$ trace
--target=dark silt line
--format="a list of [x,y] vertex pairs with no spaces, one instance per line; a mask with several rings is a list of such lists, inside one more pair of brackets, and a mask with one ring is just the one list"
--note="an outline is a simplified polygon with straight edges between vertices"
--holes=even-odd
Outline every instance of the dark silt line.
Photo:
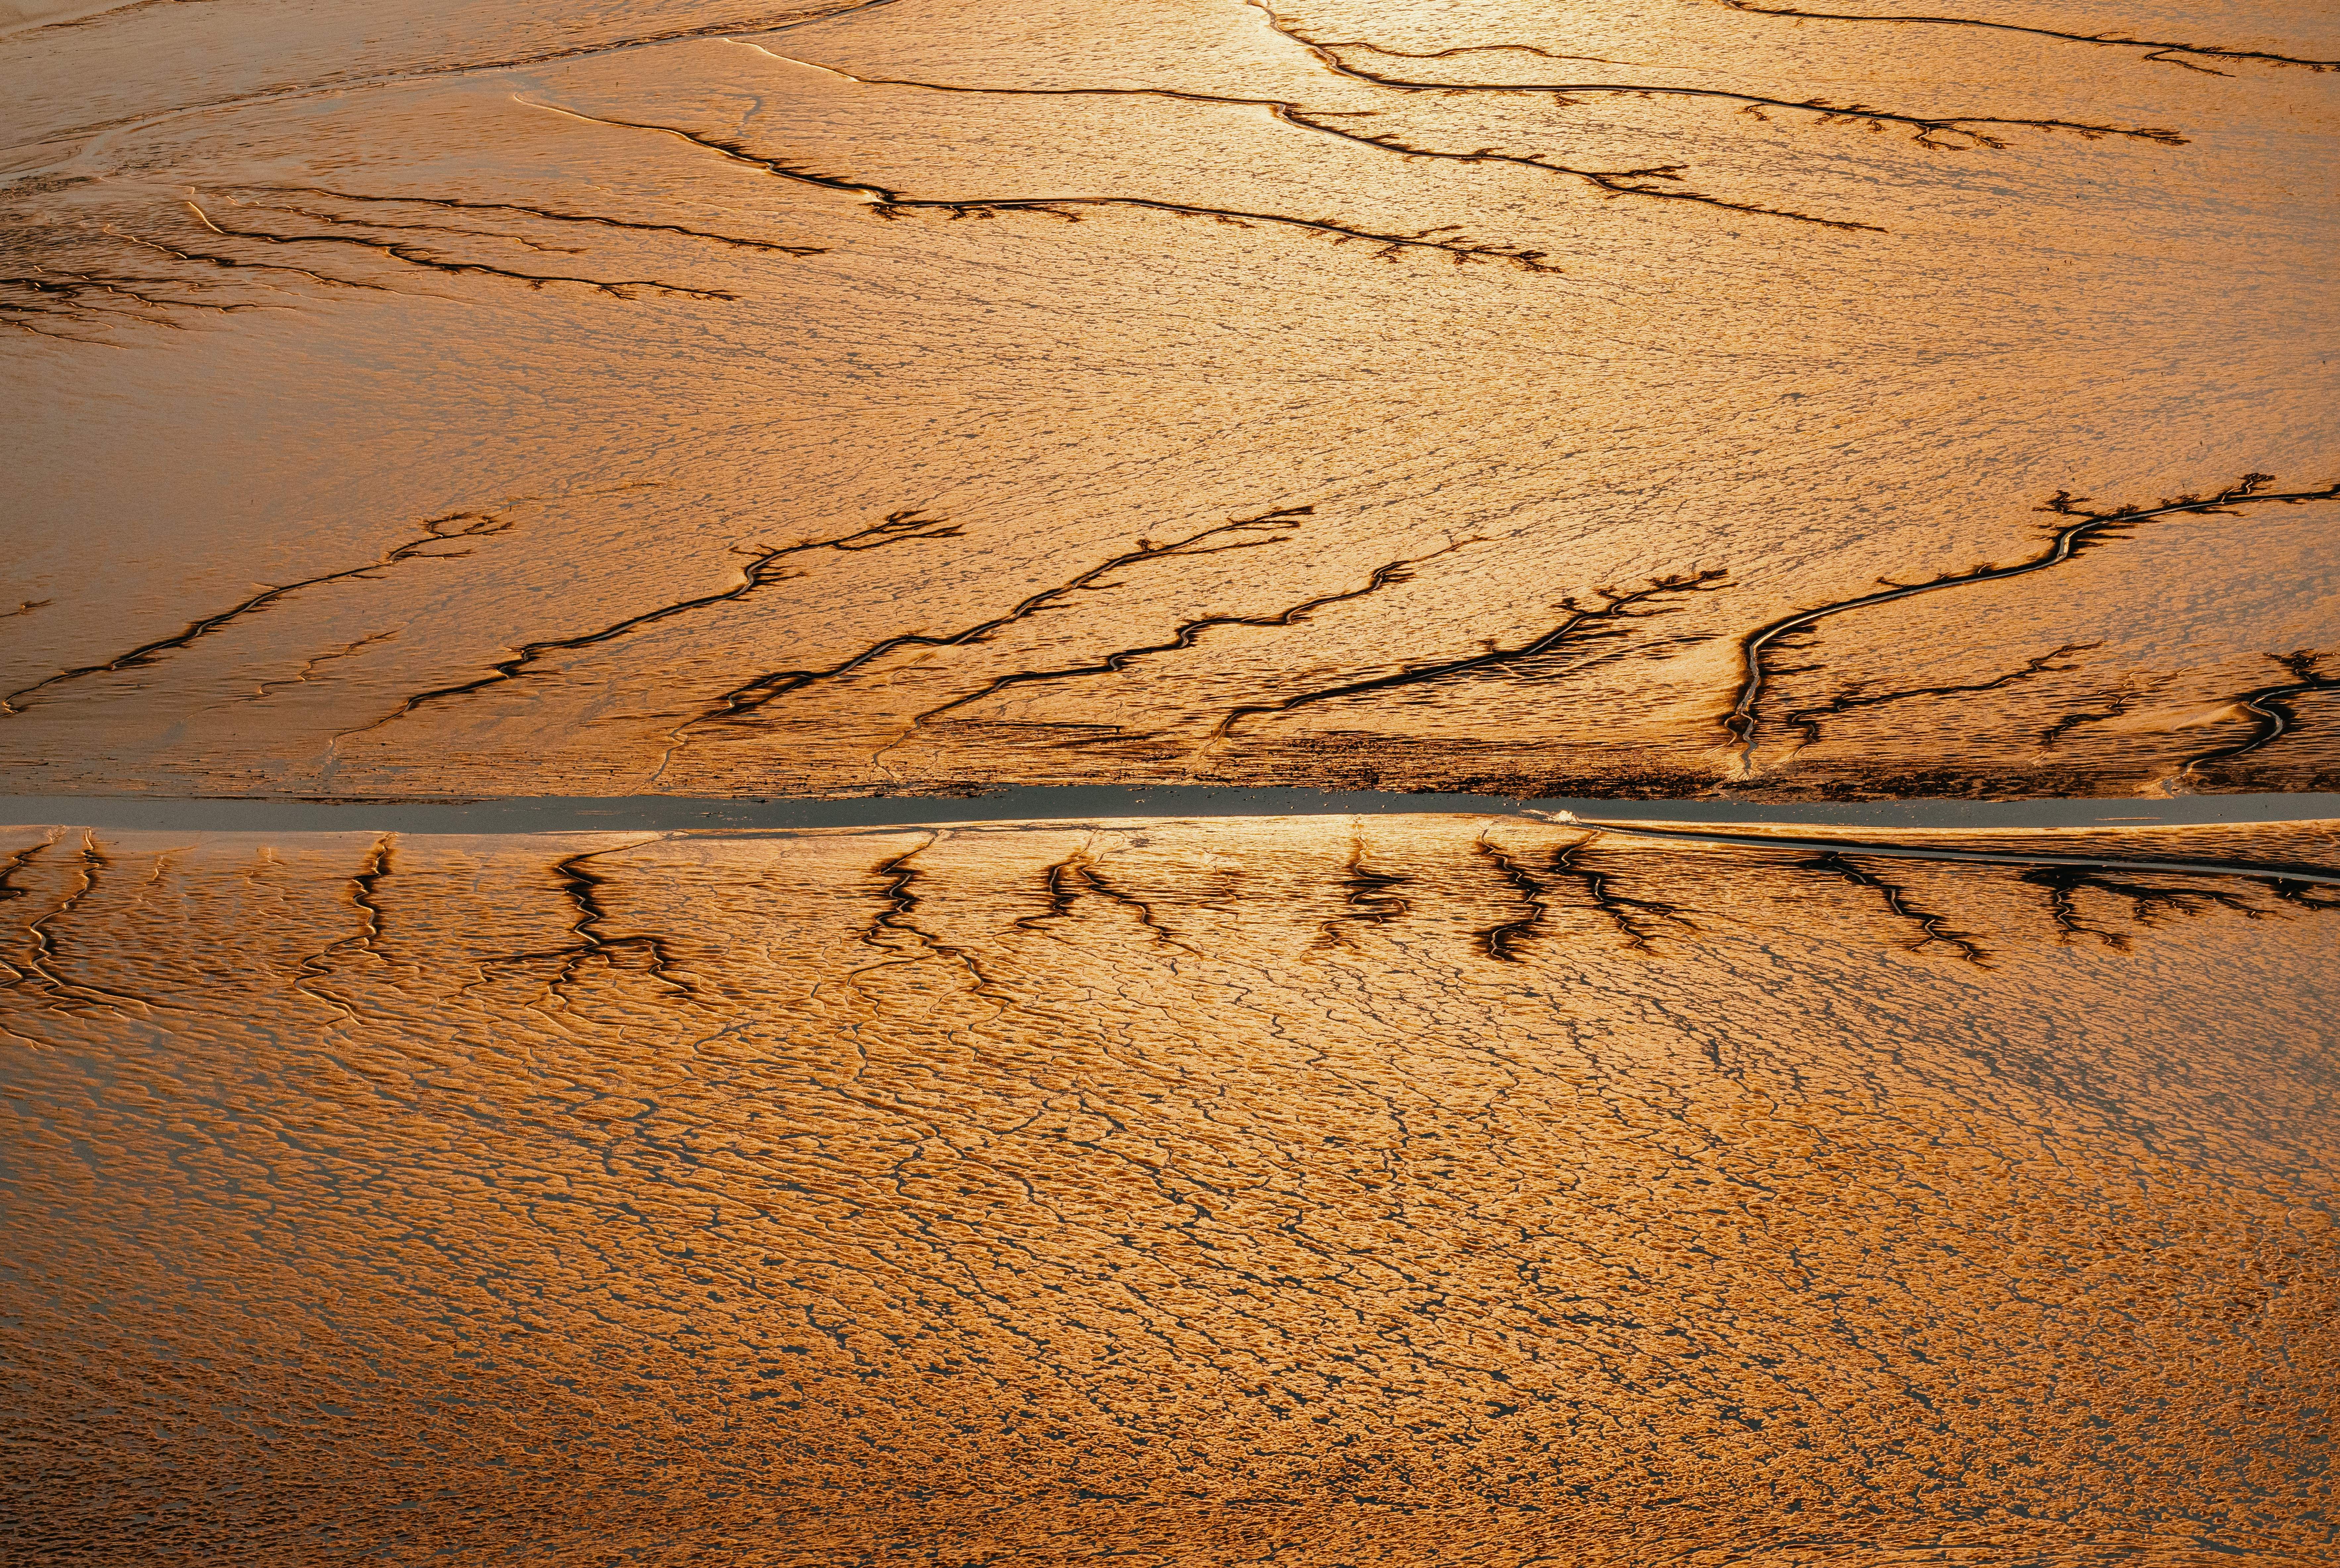
[[522,103],[590,124],[669,134],[783,180],[860,198],[878,216],[889,218],[907,212],[933,211],[957,216],[1016,212],[1036,213],[1077,223],[1079,216],[1065,208],[1120,208],[1210,218],[1238,226],[1256,223],[1294,228],[1332,236],[1336,243],[1363,239],[1379,247],[1375,255],[1390,261],[1410,249],[1451,254],[1458,263],[1477,260],[1507,263],[1532,273],[1558,273],[1563,269],[1545,263],[1546,253],[1500,243],[1482,243],[1446,236],[1453,224],[1405,233],[1364,230],[1330,220],[1180,203],[1156,198],[1124,195],[1084,195],[953,198],[912,198],[892,189],[843,176],[823,174],[759,154],[727,140],[670,125],[606,118],[522,98]]
[[393,836],[385,834],[369,853],[361,869],[351,877],[351,902],[365,916],[365,929],[358,939],[368,949],[375,949],[385,930],[384,914],[380,902],[380,884],[392,874]]
[[1658,932],[1645,922],[1658,919],[1694,931],[1698,928],[1681,917],[1675,906],[1660,900],[1633,898],[1612,889],[1613,874],[1579,863],[1578,854],[1594,843],[1601,834],[1594,830],[1563,846],[1552,856],[1551,870],[1576,880],[1598,909],[1633,950],[1648,950]]
[[1730,832],[1726,830],[1651,826],[1563,812],[1529,812],[1567,826],[1580,826],[1601,832],[1658,839],[1966,864],[2077,868],[2158,873],[2167,875],[2238,877],[2271,882],[2340,886],[2340,872],[2314,867],[2248,862],[2130,858],[2014,849],[1968,850],[1926,846],[1813,837]]
[[2105,706],[2099,709],[2073,710],[2064,713],[2039,732],[2038,742],[2043,749],[2054,746],[2074,729],[2123,717],[2147,694],[2133,683],[2126,683],[2103,696]]
[[[27,897],[27,889],[15,885],[14,878],[55,844],[62,835],[53,833],[50,837],[15,850],[0,866],[0,903]],[[0,969],[7,970],[7,978],[0,981],[0,988],[13,987],[29,980],[31,973],[4,957],[0,957]]]
[[882,859],[868,873],[881,881],[884,907],[858,934],[858,941],[891,956],[897,951],[887,939],[887,936],[907,936],[921,952],[955,958],[970,972],[979,991],[989,989],[992,982],[975,955],[968,950],[938,938],[917,924],[915,915],[923,899],[914,889],[923,871],[914,864],[917,857],[941,841],[941,832],[930,832],[926,840],[903,853]]
[[942,715],[1015,686],[1122,673],[1136,659],[1193,649],[1203,631],[1236,625],[1264,629],[1287,628],[1304,621],[1315,610],[1368,596],[1385,588],[1411,581],[1413,569],[1482,540],[1474,537],[1456,541],[1423,556],[1394,560],[1373,570],[1361,586],[1314,596],[1277,611],[1253,615],[1213,614],[1182,621],[1166,640],[1117,650],[1085,664],[1042,670],[1021,670],[1000,676],[983,687],[912,717],[912,729],[921,728]]
[[390,285],[365,280],[344,278],[287,263],[253,261],[206,251],[195,251],[127,232],[109,229],[105,232],[130,244],[151,250],[182,262],[204,263],[219,269],[240,271],[279,272],[303,277],[322,286],[386,293],[397,293]]
[[2294,729],[2298,719],[2285,700],[2315,692],[2340,690],[2340,677],[2326,676],[2320,671],[2321,656],[2304,649],[2287,656],[2269,655],[2291,672],[2295,679],[2290,682],[2256,689],[2237,698],[2236,702],[2256,719],[2254,734],[2241,743],[2206,751],[2189,758],[2180,769],[2180,777],[2191,774],[2206,764],[2235,759],[2257,750]]
[[[906,648],[943,649],[977,645],[1006,628],[1060,606],[1075,591],[1106,586],[1100,580],[1123,568],[1165,560],[1188,558],[1283,543],[1284,532],[1299,526],[1298,520],[1313,508],[1278,510],[1219,524],[1165,545],[1141,538],[1134,549],[1117,553],[1063,582],[1028,595],[1003,612],[947,633],[915,631],[891,634],[828,666],[769,671],[733,688],[672,732],[679,738],[706,724],[735,723],[780,697],[819,682],[848,678],[880,659]],[[1254,535],[1228,542],[1206,543],[1230,533]]]
[[1387,76],[1347,64],[1337,52],[1345,48],[1409,57],[1361,40],[1324,41],[1303,34],[1264,0],[1243,0],[1265,16],[1271,31],[1306,50],[1321,65],[1337,75],[1391,90],[1438,94],[1529,94],[1565,98],[1573,94],[1604,94],[1698,98],[1740,104],[1760,116],[1763,109],[1818,114],[1823,124],[1837,120],[1898,124],[1915,130],[1918,144],[1938,150],[1958,150],[1958,144],[1933,140],[1938,135],[1964,136],[1968,145],[1998,148],[2007,144],[1978,126],[2071,131],[2085,137],[2117,136],[2183,146],[2187,139],[2166,128],[2117,126],[2094,123],[1981,115],[1925,116],[1855,103],[1839,104],[1818,99],[1797,101],[1720,88],[1633,83],[1492,84],[1426,82]]
[[[177,329],[181,324],[167,318],[168,311],[185,310],[227,314],[269,307],[256,302],[221,303],[191,296],[184,290],[200,293],[204,286],[201,281],[127,273],[100,274],[47,266],[36,269],[44,275],[0,276],[0,323],[60,341],[96,344],[108,340],[55,331],[40,323],[69,323],[94,328],[111,324],[113,319]],[[15,611],[0,612],[0,620],[28,613],[52,601],[26,601]]]
[[[2266,913],[2240,897],[2222,889],[2166,887],[2121,881],[2097,869],[2044,866],[2024,873],[2017,879],[2047,894],[2050,918],[2064,943],[2081,936],[2092,936],[2115,952],[2131,950],[2128,936],[2089,923],[2071,895],[2084,888],[2129,900],[2132,920],[2148,928],[2166,914],[2192,915],[2211,908],[2223,908],[2256,920]],[[2306,898],[2303,885],[2295,880],[2276,884],[2276,893],[2295,906],[2320,912],[2340,908],[2340,902]]]
[[637,952],[646,955],[643,971],[673,992],[687,997],[696,994],[690,982],[675,978],[666,939],[655,934],[610,937],[600,928],[609,917],[598,896],[607,879],[588,868],[586,862],[614,849],[592,849],[564,857],[550,869],[574,914],[569,931],[578,941],[560,948],[497,956],[481,964],[481,984],[493,972],[519,968],[550,959],[557,965],[548,988],[555,997],[575,981],[588,961],[596,959],[613,967],[620,953]]
[[1879,894],[1889,914],[1918,928],[1919,936],[1910,945],[1915,951],[1938,942],[1956,948],[1967,962],[1988,968],[1986,953],[1968,935],[1949,928],[1942,917],[1910,903],[1907,890],[1846,858],[1844,851],[1830,849],[1800,864],[1804,868],[1832,875]]
[[1521,961],[1517,945],[1539,928],[1549,910],[1545,887],[1482,833],[1473,843],[1474,851],[1490,860],[1527,911],[1524,916],[1477,932],[1474,936],[1482,952],[1490,958],[1510,962]]
[[114,863],[99,848],[94,831],[85,829],[74,868],[77,883],[58,904],[27,924],[25,930],[33,939],[31,954],[24,965],[8,964],[19,976],[1,988],[16,989],[37,985],[45,993],[39,1001],[42,1007],[64,1011],[124,1002],[143,1010],[154,1005],[144,998],[91,982],[74,981],[62,977],[54,967],[63,955],[52,926],[80,911],[84,904],[100,889],[100,873],[113,870]]
[[897,511],[880,521],[847,535],[739,552],[749,558],[740,570],[741,581],[729,588],[662,605],[628,616],[592,631],[529,642],[517,649],[513,657],[491,665],[490,674],[409,696],[397,710],[347,735],[377,729],[431,703],[469,695],[528,676],[548,653],[582,650],[622,636],[637,629],[702,609],[744,599],[758,590],[788,579],[770,574],[777,561],[794,555],[822,550],[858,553],[897,541],[957,538],[962,531],[944,519],[926,517],[920,510]]
[[1567,617],[1542,633],[1516,648],[1493,647],[1481,653],[1405,667],[1387,674],[1306,691],[1276,701],[1239,706],[1227,711],[1214,728],[1213,739],[1225,739],[1243,719],[1262,715],[1279,715],[1306,705],[1499,670],[1546,655],[1570,645],[1586,625],[1648,618],[1627,613],[1631,606],[1664,596],[1717,590],[1726,574],[1720,568],[1697,573],[1653,580],[1646,587],[1620,594],[1609,590],[1595,590],[1610,601],[1596,610],[1577,605],[1572,597],[1560,602]]
[[[695,229],[678,224],[620,219],[519,203],[463,200],[445,197],[352,193],[319,186],[263,186],[234,187],[239,190],[318,195],[350,203],[429,206],[465,212],[498,212],[528,215],[548,221],[635,232],[669,233],[732,246],[801,257],[824,253],[827,247],[790,244]],[[401,227],[361,219],[326,219],[380,227]],[[451,231],[486,233],[490,231]]]
[[1393,890],[1410,884],[1415,879],[1400,874],[1375,871],[1365,863],[1365,845],[1361,835],[1352,837],[1351,852],[1344,868],[1344,900],[1346,907],[1342,918],[1377,925],[1390,923],[1412,911],[1412,900]]
[[438,223],[360,216],[352,217],[284,202],[262,202],[232,197],[242,210],[279,213],[334,226],[484,238],[510,242],[540,253],[583,254],[583,247],[553,245],[511,232]]
[[1669,164],[1621,170],[1586,169],[1552,163],[1539,155],[1499,153],[1489,147],[1464,152],[1420,147],[1400,140],[1393,133],[1372,134],[1323,123],[1326,119],[1378,114],[1378,111],[1311,111],[1293,101],[1205,94],[1159,87],[1080,87],[1060,88],[978,86],[910,79],[859,76],[791,56],[774,55],[860,84],[975,95],[1057,97],[1150,97],[1211,105],[1264,109],[1275,123],[1314,133],[1367,149],[1398,156],[1472,164],[1508,164],[1583,180],[1611,197],[1637,196],[1691,203],[1746,215],[1776,217],[1846,232],[1887,233],[1878,225],[1731,201],[1698,192],[1648,184],[1649,180],[1681,181],[1683,164]]
[[410,244],[339,234],[286,235],[270,231],[225,226],[192,201],[183,203],[204,228],[214,234],[280,245],[332,244],[350,246],[382,255],[415,268],[444,274],[488,276],[519,283],[535,291],[553,283],[575,284],[617,299],[631,300],[630,290],[642,289],[703,301],[730,301],[739,297],[727,291],[699,289],[648,279],[603,280],[580,276],[524,273],[484,263],[451,261]]
[[2274,476],[2256,472],[2247,474],[2234,487],[2208,498],[2184,496],[2147,508],[2124,507],[2105,514],[2079,511],[2083,499],[2062,491],[2038,510],[2080,520],[2057,528],[2045,551],[2010,566],[1988,566],[1917,584],[1891,585],[1879,591],[1800,611],[1775,620],[1747,635],[1742,643],[1744,670],[1737,700],[1722,724],[1738,742],[1742,774],[1753,773],[1759,705],[1767,676],[1763,662],[1764,651],[1781,637],[1847,612],[1948,589],[2019,577],[2057,565],[2080,552],[2093,540],[2117,528],[2163,515],[2191,512],[2214,513],[2235,505],[2275,502],[2291,504],[2340,498],[2340,481],[2318,491],[2269,493],[2263,488]]
[[[50,688],[94,675],[145,668],[158,660],[303,589],[365,577],[370,573],[414,559],[440,560],[457,559],[469,551],[442,555],[423,551],[429,544],[501,533],[511,527],[492,512],[462,511],[424,520],[422,535],[396,546],[365,564],[268,589],[224,610],[195,620],[176,633],[150,641],[101,663],[67,669],[0,698],[0,717],[25,712],[24,700]],[[459,522],[471,525],[452,531],[441,531],[441,525]]]
[[1804,746],[1818,744],[1821,720],[1858,710],[1922,698],[1977,694],[2000,690],[2040,674],[2070,672],[2082,667],[2077,664],[2056,665],[2053,660],[2072,653],[2091,650],[2102,643],[2067,645],[2028,660],[2023,667],[1981,682],[1903,689],[1871,694],[1842,693],[1820,707],[1791,710],[1782,721],[1805,732]]
[[1079,877],[1087,887],[1113,904],[1131,910],[1156,945],[1186,948],[1159,919],[1149,902],[1114,884],[1100,872],[1094,858],[1084,854],[1076,869]]
[[2079,44],[2149,49],[2148,59],[2166,54],[2184,54],[2236,62],[2253,61],[2273,65],[2305,67],[2318,72],[2340,67],[2340,60],[2316,60],[2266,52],[2127,37],[2110,34],[2083,34],[1978,18],[1935,15],[1824,13],[1753,4],[1750,0],[1719,0],[1730,9],[1752,15],[1851,23],[1892,23],[1904,25],[1957,26],[2017,33]]

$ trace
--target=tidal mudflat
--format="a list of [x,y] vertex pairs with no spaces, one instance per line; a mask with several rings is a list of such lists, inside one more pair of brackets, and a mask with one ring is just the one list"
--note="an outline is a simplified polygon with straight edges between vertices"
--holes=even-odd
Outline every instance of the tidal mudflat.
[[1006,13],[907,0],[777,15],[715,5],[341,6],[213,0],[121,8],[0,37],[0,241],[12,408],[12,588],[0,637],[0,770],[18,792],[718,794],[1162,779],[1560,793],[1879,795],[2329,788],[2340,771],[2333,253],[2340,27],[2305,6],[2047,5],[2016,14],[1885,17],[1692,0],[1605,6],[1044,3]]
[[[26,1563],[1070,1563],[1847,1568],[2326,1563],[2340,1362],[2333,942],[2339,917],[2340,620],[2340,392],[2332,374],[2340,22],[2298,5],[2036,0],[1926,13],[1701,0],[1572,5],[1037,0],[1036,5],[0,0],[0,368],[14,423],[0,503],[0,1349],[10,1369],[0,1543]],[[1151,817],[1013,805],[1117,790],[1159,792]],[[2028,827],[1970,803],[1879,823],[1895,801],[2049,800]],[[1214,787],[1284,801],[1234,817],[1184,814]]]
[[2329,1409],[2340,1346],[2330,948],[2340,924],[2340,839],[2330,826],[1721,843],[1506,819],[1394,817],[698,836],[7,835],[7,1207],[15,1548],[27,1561],[2090,1563],[2328,1561]]

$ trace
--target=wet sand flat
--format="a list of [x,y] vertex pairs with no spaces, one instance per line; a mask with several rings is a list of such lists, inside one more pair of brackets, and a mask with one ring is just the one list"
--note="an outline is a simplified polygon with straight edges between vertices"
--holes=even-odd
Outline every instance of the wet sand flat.
[[0,0],[0,387],[13,422],[0,500],[0,1556],[30,1563],[1284,1564],[1285,1568],[2298,1568],[2335,1560],[2331,1420],[2340,1389],[2334,950],[2340,888],[2340,392],[2333,375],[2340,18],[2295,3],[2036,0],[1924,13],[1728,0],[1080,2]]
[[1044,5],[1008,15],[912,0],[780,13],[718,5],[332,7],[209,1],[129,7],[0,37],[4,362],[20,432],[8,510],[15,568],[0,637],[0,780],[15,792],[747,794],[1154,780],[1778,798],[2321,789],[2337,778],[2331,253],[2340,32],[2310,7],[2221,5],[2128,13],[2091,2],[1905,19],[1697,0],[1618,8]]
[[1860,849],[1711,843],[1449,817],[1019,825],[760,836],[7,835],[5,1233],[17,1381],[11,1511],[26,1561],[1066,1562],[2302,1564],[2325,1560],[2335,1277],[2330,948],[2340,858],[2329,826],[1869,836]]

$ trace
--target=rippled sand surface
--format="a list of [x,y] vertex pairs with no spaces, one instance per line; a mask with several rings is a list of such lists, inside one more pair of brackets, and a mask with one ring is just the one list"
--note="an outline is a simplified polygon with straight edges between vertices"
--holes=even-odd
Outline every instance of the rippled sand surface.
[[2340,842],[2328,826],[1730,846],[1495,819],[1080,823],[750,837],[187,837],[14,830],[0,838],[4,1022],[12,1559],[29,1562],[2156,1564],[2327,1563],[2335,1329],[2334,939]]
[[[2340,24],[2328,5],[2008,0],[1919,15],[1738,0],[839,4],[0,0],[0,388],[14,422],[0,501],[0,798],[308,798],[367,826],[454,797],[574,823],[809,798],[1117,784],[1749,799],[2159,796],[2340,789],[2340,390],[2332,376]],[[14,1563],[1086,1564],[1679,1568],[2303,1568],[2340,1559],[2330,1456],[2340,1386],[2335,824],[1862,832],[1435,814],[1022,821],[774,832],[401,834],[0,829],[0,1556]]]
[[2340,31],[2328,7],[2057,0],[1907,19],[1694,0],[1601,5],[1146,3],[978,8],[907,0],[776,12],[721,4],[337,5],[242,0],[101,7],[0,10],[0,318],[12,413],[10,616],[0,626],[0,781],[14,791],[760,793],[1169,779],[1589,793],[1738,788],[1771,795],[2330,789],[2340,775],[2333,256]]

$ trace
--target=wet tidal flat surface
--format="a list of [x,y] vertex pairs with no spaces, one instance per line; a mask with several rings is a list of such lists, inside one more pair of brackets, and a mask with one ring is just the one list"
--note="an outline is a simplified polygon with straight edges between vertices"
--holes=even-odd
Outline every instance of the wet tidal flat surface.
[[798,793],[1142,780],[1782,797],[2329,789],[2340,775],[2332,253],[2340,29],[2312,6],[2062,0],[1921,15],[1687,0],[1609,6],[1043,3],[1006,12],[909,0],[773,11],[712,4],[29,6],[0,41],[0,356],[20,428],[7,505],[14,571],[0,625],[0,782],[15,793]]
[[[2305,5],[2034,0],[1919,15],[1724,0],[820,4],[0,0],[0,382],[14,424],[0,504],[0,787],[35,823],[96,797],[169,799],[138,827],[0,829],[0,1556],[33,1563],[1068,1563],[1844,1568],[2329,1563],[2340,1369],[2334,824],[2176,825],[2224,797],[2340,790],[2340,396],[2332,373],[2340,22]],[[2028,829],[1739,827],[1881,801],[2047,798]],[[1560,804],[1671,800],[1688,820],[1575,821]],[[300,811],[463,832],[292,832]]]
[[2340,929],[2340,841],[2328,825],[1712,840],[1508,819],[1413,818],[1008,824],[795,834],[473,838],[7,831],[0,929],[10,1554],[23,1561],[2063,1564],[2329,1562],[2335,1331],[2334,930]]

